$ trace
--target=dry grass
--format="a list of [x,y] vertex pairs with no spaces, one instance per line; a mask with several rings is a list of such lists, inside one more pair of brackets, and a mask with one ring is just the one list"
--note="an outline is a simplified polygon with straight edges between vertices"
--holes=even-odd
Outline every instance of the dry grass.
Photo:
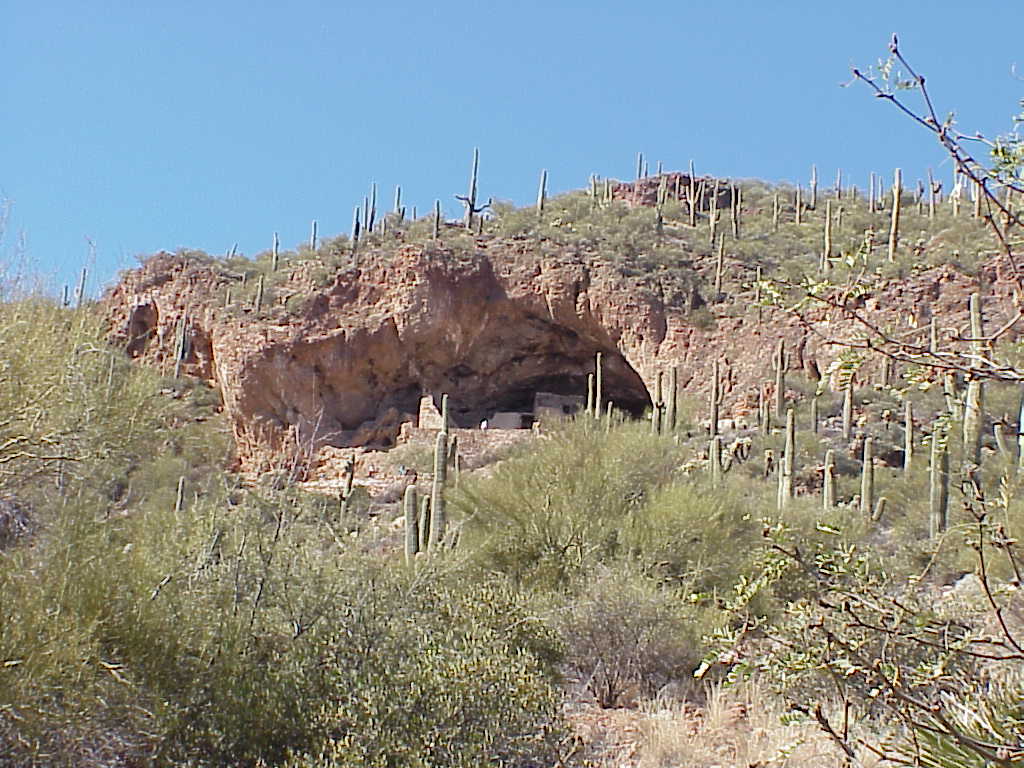
[[[784,704],[765,687],[754,681],[734,687],[710,686],[704,706],[682,703],[646,702],[637,709],[600,710],[590,709],[578,712],[572,718],[577,733],[587,746],[589,762],[594,765],[621,768],[733,768],[837,768],[845,764],[842,754],[831,740],[812,722],[787,722],[782,718],[786,711]],[[876,763],[868,759],[863,765],[870,768]]]

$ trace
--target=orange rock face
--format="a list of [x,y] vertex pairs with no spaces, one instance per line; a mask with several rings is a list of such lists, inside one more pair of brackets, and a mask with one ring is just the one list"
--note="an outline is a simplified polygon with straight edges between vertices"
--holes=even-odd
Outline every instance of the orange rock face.
[[[217,384],[233,429],[241,468],[258,473],[298,455],[313,456],[322,446],[390,446],[404,423],[416,423],[421,395],[449,394],[454,425],[473,428],[496,413],[528,410],[537,391],[585,396],[596,352],[603,352],[603,395],[619,408],[638,415],[650,406],[656,372],[678,365],[680,389],[704,397],[713,359],[721,360],[727,406],[742,409],[757,401],[756,391],[771,377],[771,356],[778,338],[786,339],[790,369],[823,372],[843,348],[835,341],[864,329],[823,312],[803,323],[776,310],[764,309],[760,320],[740,286],[697,327],[683,297],[670,291],[653,275],[628,276],[615,264],[568,255],[538,256],[530,242],[483,237],[472,254],[454,253],[439,246],[405,245],[392,256],[365,254],[359,264],[336,272],[331,282],[317,286],[311,267],[296,265],[285,271],[261,314],[239,301],[225,307],[227,290],[238,290],[240,278],[214,262],[160,254],[125,275],[105,298],[112,340],[137,359],[171,374],[182,320],[186,319],[184,372]],[[928,315],[943,313],[943,328],[957,326],[966,315],[966,297],[978,282],[944,266],[888,285],[862,305],[875,322],[907,340],[927,333]],[[992,267],[985,310],[994,324],[1009,311],[1010,295]]]
[[450,395],[452,419],[457,426],[475,426],[496,412],[530,409],[535,391],[583,395],[598,351],[604,352],[603,381],[605,397],[624,410],[639,414],[651,403],[643,379],[622,350],[654,349],[667,327],[661,298],[621,277],[610,265],[588,265],[573,259],[521,259],[505,250],[493,256],[482,248],[470,256],[454,257],[407,245],[393,259],[373,261],[338,274],[332,284],[317,290],[304,283],[301,269],[292,274],[291,282],[306,292],[301,310],[294,314],[271,310],[270,317],[256,318],[250,309],[224,308],[225,292],[238,281],[219,266],[162,253],[124,276],[105,298],[113,340],[137,358],[171,373],[182,317],[187,318],[184,372],[218,384],[233,428],[242,466],[256,472],[293,450],[316,451],[320,446],[389,445],[404,422],[415,421],[422,393]]

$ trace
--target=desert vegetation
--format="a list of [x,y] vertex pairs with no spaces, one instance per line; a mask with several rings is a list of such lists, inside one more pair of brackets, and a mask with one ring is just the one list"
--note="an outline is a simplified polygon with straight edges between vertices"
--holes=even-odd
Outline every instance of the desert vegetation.
[[[481,202],[475,156],[463,223],[407,215],[398,192],[392,212],[378,214],[375,189],[357,210],[352,234],[320,240],[314,225],[308,246],[244,257],[181,253],[216,265],[232,284],[216,306],[265,318],[295,312],[305,297],[294,286],[327,281],[415,244],[443,259],[469,259],[482,241],[529,254],[612,262],[624,275],[647,281],[702,326],[743,313],[763,324],[828,316],[859,328],[832,369],[817,374],[796,365],[783,342],[775,350],[756,409],[741,419],[724,417],[726,361],[715,362],[705,399],[680,398],[674,372],[660,376],[647,420],[628,420],[592,389],[584,413],[504,452],[480,471],[462,465],[445,406],[434,444],[398,456],[431,483],[385,500],[360,497],[350,478],[340,497],[300,487],[290,463],[253,480],[233,472],[231,439],[216,390],[201,382],[140,367],[108,342],[99,305],[56,301],[7,280],[0,308],[0,761],[10,765],[524,766],[557,765],[875,765],[982,766],[1020,764],[1024,691],[1024,608],[1017,542],[1023,534],[1020,349],[1012,334],[1017,306],[990,306],[973,290],[965,327],[946,334],[925,323],[911,339],[876,325],[855,300],[949,262],[981,284],[994,264],[1015,275],[1020,243],[1020,143],[996,141],[994,166],[963,157],[956,133],[922,117],[959,163],[956,194],[886,182],[882,191],[812,183],[805,188],[643,172],[629,185],[593,177],[585,190],[548,198],[543,176],[536,206]],[[862,78],[893,101],[885,74]]]

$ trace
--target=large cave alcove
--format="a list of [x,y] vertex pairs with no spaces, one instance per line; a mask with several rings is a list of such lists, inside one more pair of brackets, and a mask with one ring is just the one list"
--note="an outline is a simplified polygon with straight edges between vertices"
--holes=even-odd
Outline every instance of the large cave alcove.
[[237,410],[248,414],[248,420],[282,437],[292,432],[302,444],[386,448],[394,446],[404,423],[419,426],[420,402],[427,395],[439,408],[443,394],[448,394],[450,417],[455,428],[477,428],[498,413],[522,413],[521,427],[533,423],[537,393],[579,399],[566,408],[573,411],[587,401],[588,377],[595,372],[596,354],[602,353],[602,402],[637,417],[652,405],[645,383],[599,325],[578,321],[565,322],[524,310],[514,302],[485,296],[467,310],[466,304],[453,303],[446,308],[446,316],[430,316],[430,322],[417,325],[387,319],[372,327],[356,327],[269,348],[247,366]]
[[[433,397],[435,406],[439,409],[442,394],[448,394],[450,415],[453,425],[458,428],[473,428],[501,413],[512,412],[532,416],[539,392],[579,400],[580,407],[586,401],[589,375],[595,372],[597,350],[573,357],[544,355],[528,355],[511,360],[505,365],[491,372],[477,372],[463,364],[448,372],[444,378],[453,385],[444,391],[426,389]],[[604,350],[602,357],[602,400],[636,418],[652,405],[651,399],[640,376],[618,352]],[[577,409],[566,406],[566,416]]]

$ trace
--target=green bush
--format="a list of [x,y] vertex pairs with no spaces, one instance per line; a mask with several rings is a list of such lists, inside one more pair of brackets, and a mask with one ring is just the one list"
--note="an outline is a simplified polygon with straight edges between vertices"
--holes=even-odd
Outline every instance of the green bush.
[[464,541],[473,561],[484,571],[506,574],[517,584],[561,589],[600,563],[612,561],[623,553],[623,541],[631,528],[638,525],[649,493],[669,480],[679,462],[679,452],[670,439],[653,436],[645,424],[628,424],[615,428],[605,437],[603,424],[582,417],[500,464],[491,476],[482,480],[465,479],[453,497],[452,506],[465,518]]

